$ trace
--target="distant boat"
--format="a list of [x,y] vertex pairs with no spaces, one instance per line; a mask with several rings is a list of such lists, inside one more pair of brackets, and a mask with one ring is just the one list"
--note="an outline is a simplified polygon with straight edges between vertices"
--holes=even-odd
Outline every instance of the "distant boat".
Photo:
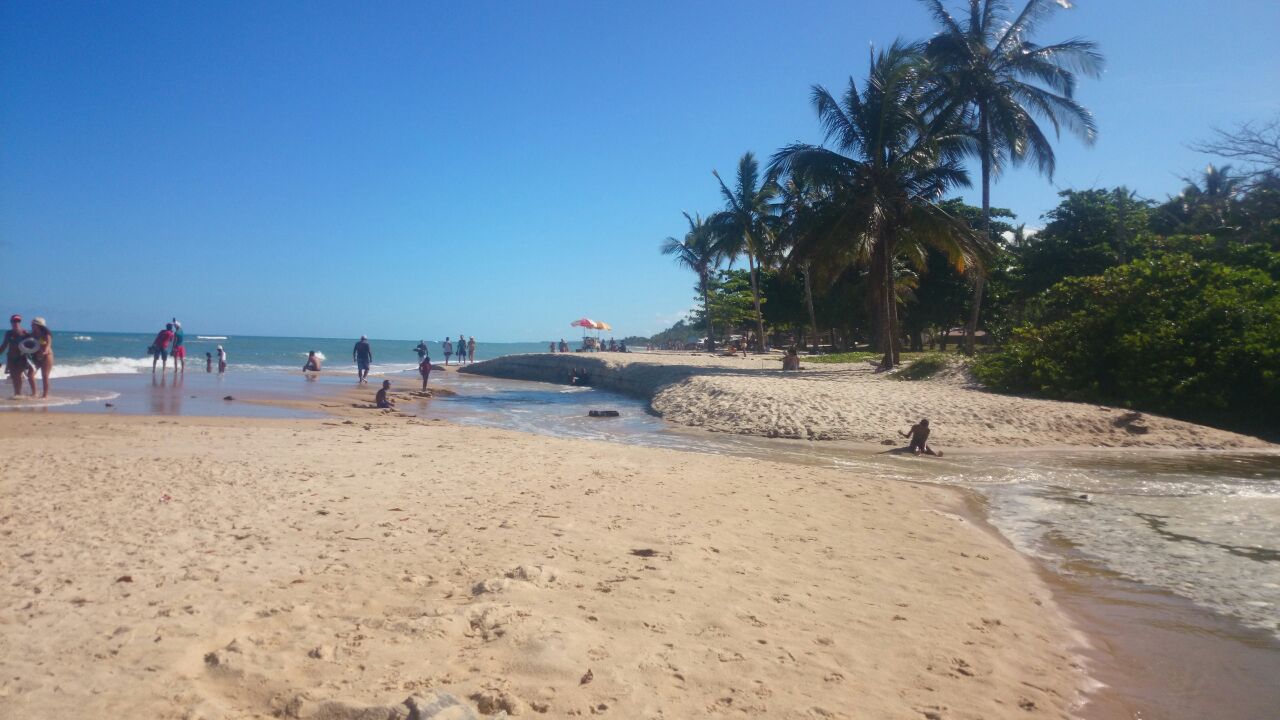
[[226,336],[208,336],[198,335],[197,338],[199,340],[226,340],[229,338]]

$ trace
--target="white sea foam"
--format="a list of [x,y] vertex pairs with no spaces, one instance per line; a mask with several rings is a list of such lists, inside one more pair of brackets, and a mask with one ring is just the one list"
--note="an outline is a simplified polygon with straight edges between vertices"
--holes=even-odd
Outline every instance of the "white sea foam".
[[71,338],[77,341],[92,341],[94,337],[85,335],[76,335]]
[[226,336],[211,336],[197,335],[196,338],[198,340],[219,340],[224,341],[230,339]]
[[129,374],[151,370],[151,358],[119,357],[99,357],[88,363],[71,364],[67,363],[55,364],[50,377],[57,378],[104,374]]
[[55,395],[49,398],[39,398],[28,396],[0,398],[0,409],[8,410],[13,409],[58,407],[79,404],[85,402],[91,402],[112,400],[119,397],[120,393],[108,391],[100,392],[89,391],[84,393]]

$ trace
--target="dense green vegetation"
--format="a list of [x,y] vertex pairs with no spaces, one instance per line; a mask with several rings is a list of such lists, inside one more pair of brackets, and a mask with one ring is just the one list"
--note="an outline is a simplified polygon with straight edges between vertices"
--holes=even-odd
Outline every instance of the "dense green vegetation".
[[[885,371],[914,358],[899,378],[927,378],[950,363],[943,355],[917,353],[951,344],[970,355],[986,344],[973,370],[992,389],[1123,405],[1226,426],[1269,432],[1280,426],[1280,146],[1280,119],[1219,130],[1197,148],[1234,163],[1209,167],[1175,197],[1155,202],[1126,187],[1068,190],[1031,232],[1007,209],[991,206],[991,179],[1007,166],[1028,163],[1050,177],[1056,164],[1050,137],[1065,129],[1089,144],[1098,132],[1091,114],[1073,99],[1078,77],[1098,77],[1103,61],[1091,41],[1076,39],[1042,45],[1031,38],[1061,6],[1053,0],[1030,0],[1014,8],[998,0],[976,0],[954,16],[940,0],[921,0],[936,20],[938,33],[925,43],[896,42],[872,55],[867,76],[836,93],[814,85],[811,96],[823,144],[793,143],[775,152],[763,168],[750,151],[741,157],[731,184],[715,174],[725,207],[705,215],[689,215],[683,239],[667,238],[662,249],[697,275],[698,309],[672,341],[750,334],[757,349],[790,343],[828,352],[830,361],[857,361],[876,356]],[[971,171],[981,185],[981,208],[945,196],[971,183]]]

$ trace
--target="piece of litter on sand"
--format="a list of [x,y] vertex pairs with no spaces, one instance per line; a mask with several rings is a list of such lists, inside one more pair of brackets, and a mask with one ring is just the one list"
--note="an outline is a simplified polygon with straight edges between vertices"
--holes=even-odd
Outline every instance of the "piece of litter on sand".
[[132,583],[133,579],[131,575],[125,575],[120,577],[115,580],[116,583]]
[[646,548],[642,549],[632,549],[629,553],[635,556],[648,558],[656,556],[657,552],[654,550]]
[[581,677],[580,681],[580,685],[589,684],[593,679],[593,674],[592,670],[588,669],[586,673]]

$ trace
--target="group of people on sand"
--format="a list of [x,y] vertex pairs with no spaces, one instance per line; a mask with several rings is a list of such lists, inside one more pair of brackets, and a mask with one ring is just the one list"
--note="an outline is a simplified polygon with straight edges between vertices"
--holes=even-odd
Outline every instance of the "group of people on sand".
[[[629,352],[625,340],[619,342],[612,338],[607,343],[602,339],[590,337],[584,337],[581,352]],[[567,342],[562,338],[558,344],[554,342],[549,342],[549,353],[566,353],[570,351]]]
[[[358,384],[366,384],[373,357],[373,352],[367,336],[362,335],[353,347],[352,356],[357,368]],[[429,354],[429,345],[422,339],[414,349],[419,360],[417,369],[422,381],[421,389],[425,392],[428,388],[430,374],[433,369],[433,362]],[[459,364],[474,362],[476,343],[474,337],[466,339],[460,334],[456,353]],[[384,380],[375,397],[375,405],[379,408],[388,409],[394,407],[394,400],[389,396],[391,380]],[[303,368],[304,373],[320,372],[321,362],[316,352],[311,351]],[[453,358],[455,346],[450,338],[446,338],[442,344],[447,366]]]
[[4,358],[4,365],[13,387],[14,397],[20,397],[23,378],[27,379],[32,396],[36,396],[35,372],[39,370],[42,382],[42,397],[48,398],[50,386],[49,378],[52,371],[54,359],[51,333],[43,317],[34,317],[29,330],[22,328],[22,316],[15,314],[10,317],[10,329],[6,331],[0,344],[0,353]]

